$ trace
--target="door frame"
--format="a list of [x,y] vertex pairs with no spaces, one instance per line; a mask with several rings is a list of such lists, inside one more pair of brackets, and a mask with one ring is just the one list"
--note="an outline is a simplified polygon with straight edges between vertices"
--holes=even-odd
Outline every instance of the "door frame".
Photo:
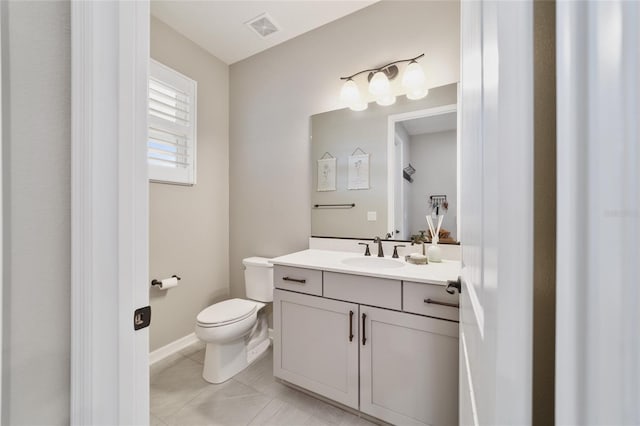
[[602,3],[557,2],[557,217],[555,418],[556,424],[637,424],[640,418],[640,340],[637,327],[640,322],[640,295],[637,284],[640,273],[640,151],[639,147],[640,127],[636,119],[640,113],[640,88],[638,52],[640,45],[640,30],[637,25],[640,14],[638,3],[616,0]]
[[4,314],[3,309],[4,299],[3,301],[4,289],[4,226],[4,200],[3,159],[4,144],[3,115],[4,111],[2,97],[3,78],[4,58],[2,35],[2,26],[5,4],[0,5],[0,142],[0,189],[1,193],[0,200],[0,275],[3,281],[0,284],[0,422],[3,414],[2,405],[2,390],[4,386],[2,371],[3,371],[4,336],[3,331],[3,320]]
[[149,424],[148,328],[133,332],[133,309],[148,305],[148,193],[146,143],[132,143],[147,138],[147,100],[149,41],[149,0],[139,0],[134,2],[121,1],[107,2],[71,1],[72,88],[71,201],[71,344],[70,423],[74,425],[117,424]]

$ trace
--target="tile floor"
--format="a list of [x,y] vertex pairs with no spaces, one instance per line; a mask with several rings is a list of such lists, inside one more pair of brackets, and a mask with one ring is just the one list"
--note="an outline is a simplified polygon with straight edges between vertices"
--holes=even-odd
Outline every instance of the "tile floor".
[[153,365],[150,372],[151,396],[151,426],[177,425],[181,426],[196,425],[226,425],[230,426],[253,425],[301,426],[312,425],[365,426],[373,423],[277,382],[273,376],[273,357],[271,348],[258,360],[242,372],[226,382],[218,385],[209,384],[201,378],[204,358],[204,346],[198,343]]

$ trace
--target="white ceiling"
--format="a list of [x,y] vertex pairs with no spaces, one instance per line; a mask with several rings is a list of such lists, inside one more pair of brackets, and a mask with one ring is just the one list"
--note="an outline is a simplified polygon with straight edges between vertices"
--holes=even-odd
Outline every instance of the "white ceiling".
[[433,116],[414,119],[403,121],[402,124],[410,136],[432,133],[435,133],[450,130],[455,130],[457,126],[457,116],[456,112]]
[[[375,3],[378,0],[338,1],[327,0],[323,1],[291,0],[287,1],[231,1],[151,0],[151,14],[164,22],[227,64],[232,64],[283,42]],[[262,39],[244,23],[266,12],[282,30]]]

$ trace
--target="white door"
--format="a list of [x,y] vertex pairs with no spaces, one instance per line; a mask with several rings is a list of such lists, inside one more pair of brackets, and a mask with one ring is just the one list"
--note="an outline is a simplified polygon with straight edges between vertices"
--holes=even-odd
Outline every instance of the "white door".
[[358,305],[334,300],[276,289],[274,293],[274,372],[275,376],[358,410]]
[[360,350],[360,411],[393,424],[418,426],[425,425],[453,426],[458,424],[458,326],[455,322],[361,305],[360,310],[361,343]]
[[533,215],[533,94],[533,14],[532,1],[517,2],[461,2],[461,198],[462,284],[460,318],[460,425],[514,424],[531,424],[532,313]]

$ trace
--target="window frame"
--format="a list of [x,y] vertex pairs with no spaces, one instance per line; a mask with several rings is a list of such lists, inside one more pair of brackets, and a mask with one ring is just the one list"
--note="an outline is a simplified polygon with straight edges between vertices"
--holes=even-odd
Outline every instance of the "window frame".
[[[148,116],[148,128],[146,145],[147,153],[148,175],[150,182],[190,186],[196,185],[197,180],[197,82],[172,68],[150,57],[149,68],[149,76],[147,84],[148,94],[148,106],[147,110]],[[188,110],[189,117],[186,126],[169,122],[152,114],[150,110],[151,99],[150,86],[152,79],[164,85],[172,87],[179,91],[184,93],[189,97]],[[154,164],[149,156],[152,129],[161,132],[170,133],[180,137],[184,137],[186,141],[185,148],[190,152],[186,156],[188,165],[184,167],[170,167]]]

